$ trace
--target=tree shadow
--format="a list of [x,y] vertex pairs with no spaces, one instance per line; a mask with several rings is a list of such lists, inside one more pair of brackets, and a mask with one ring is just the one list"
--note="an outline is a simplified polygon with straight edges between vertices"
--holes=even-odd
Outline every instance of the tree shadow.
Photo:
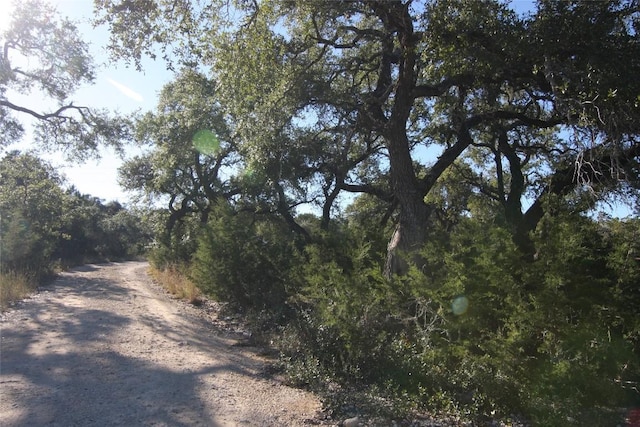
[[[142,425],[211,426],[221,425],[210,402],[204,402],[199,392],[203,376],[228,372],[255,377],[255,361],[239,354],[221,354],[214,363],[170,369],[135,355],[114,352],[113,341],[121,339],[119,332],[126,328],[151,326],[166,346],[184,346],[184,351],[212,352],[229,345],[229,341],[213,334],[205,336],[197,335],[193,330],[203,332],[204,319],[184,318],[175,326],[164,321],[162,315],[147,314],[134,318],[116,314],[107,310],[83,306],[74,295],[135,304],[135,292],[107,279],[91,280],[67,275],[52,283],[45,294],[12,313],[10,321],[3,322],[1,333],[0,394],[0,425],[25,426],[43,425],[78,426]],[[161,359],[163,354],[153,354]]]
[[98,264],[83,264],[85,265],[76,266],[68,270],[68,273],[83,272],[88,272],[95,271],[99,269]]

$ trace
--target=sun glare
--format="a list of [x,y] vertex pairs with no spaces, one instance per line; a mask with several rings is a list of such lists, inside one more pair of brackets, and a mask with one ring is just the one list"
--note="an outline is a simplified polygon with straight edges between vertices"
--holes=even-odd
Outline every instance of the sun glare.
[[0,0],[0,33],[4,33],[8,28],[11,21],[11,17],[13,13],[14,8],[14,4],[13,0]]
[[[0,33],[1,33],[8,29],[9,25],[11,22],[13,13],[15,9],[15,5],[21,0],[0,0]],[[76,0],[41,0],[42,3],[47,5],[51,7],[60,12],[60,6],[66,4],[72,3]],[[65,16],[67,15],[61,12],[61,16]]]

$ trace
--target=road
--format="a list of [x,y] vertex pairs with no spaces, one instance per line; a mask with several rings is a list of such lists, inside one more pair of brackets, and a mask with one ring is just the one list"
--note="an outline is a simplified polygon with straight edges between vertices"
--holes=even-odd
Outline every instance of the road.
[[320,401],[312,394],[286,386],[282,382],[264,375],[266,361],[256,349],[238,345],[238,335],[224,333],[212,320],[214,315],[172,299],[150,280],[146,273],[148,265],[143,262],[126,262],[83,266],[61,274],[57,280],[2,316],[0,326],[0,426],[294,426],[320,423],[317,416],[321,408]]

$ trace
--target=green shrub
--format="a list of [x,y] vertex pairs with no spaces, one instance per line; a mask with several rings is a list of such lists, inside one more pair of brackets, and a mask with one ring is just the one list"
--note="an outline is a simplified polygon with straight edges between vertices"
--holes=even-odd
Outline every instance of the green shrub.
[[330,231],[315,229],[313,243],[301,241],[277,218],[236,211],[224,204],[211,213],[208,224],[199,231],[191,272],[197,287],[219,299],[252,311],[260,330],[269,330],[294,383],[320,386],[329,379],[368,387],[402,402],[424,406],[435,412],[448,411],[470,419],[507,418],[518,413],[538,425],[606,425],[620,423],[619,408],[637,405],[640,375],[637,308],[640,304],[636,255],[638,223],[599,222],[566,214],[545,218],[532,238],[537,251],[535,261],[524,257],[518,250],[508,229],[487,218],[462,217],[447,233],[435,230],[420,255],[425,264],[391,280],[383,278],[384,246],[362,231],[363,224],[338,223]]
[[286,301],[298,286],[292,273],[293,267],[298,261],[296,254],[296,236],[283,224],[273,217],[256,217],[250,213],[236,212],[227,205],[220,205],[213,210],[206,225],[197,237],[198,246],[193,260],[192,271],[193,280],[202,291],[222,301],[226,301],[245,309],[265,309],[275,312],[287,310]]
[[[539,257],[532,263],[525,263],[511,243],[510,234],[495,226],[469,220],[455,230],[446,244],[432,242],[423,254],[429,265],[442,271],[426,275],[439,279],[426,281],[422,296],[433,303],[433,311],[441,314],[445,322],[445,334],[436,334],[422,350],[426,365],[438,367],[428,372],[426,386],[430,394],[451,396],[460,408],[478,414],[523,412],[539,425],[586,425],[585,413],[592,419],[614,418],[615,409],[632,403],[637,396],[621,387],[621,380],[638,383],[638,355],[626,331],[635,326],[635,316],[620,311],[616,272],[607,266],[607,254],[610,249],[594,225],[588,219],[574,218],[546,220],[535,239]],[[451,304],[461,294],[468,300],[468,310],[457,314]]]
[[467,418],[507,417],[514,413],[525,415],[537,425],[606,425],[619,422],[618,408],[636,403],[639,395],[632,390],[639,380],[637,317],[631,307],[640,304],[637,294],[627,280],[636,277],[625,262],[621,262],[615,233],[607,237],[594,222],[578,217],[547,219],[534,239],[538,252],[536,261],[527,262],[517,250],[507,229],[471,218],[463,219],[451,233],[433,237],[421,253],[427,265],[391,282],[380,275],[383,255],[345,229],[331,232],[305,248],[304,284],[295,300],[298,314],[293,332],[282,342],[285,361],[293,369],[298,382],[312,382],[328,377],[376,385],[388,393],[426,405],[433,411],[456,411]]
[[192,216],[188,216],[181,221],[176,223],[170,233],[165,230],[167,219],[165,215],[161,215],[156,213],[155,218],[152,218],[152,222],[155,226],[155,230],[156,239],[148,255],[149,260],[154,267],[160,270],[171,267],[176,264],[183,265],[188,265],[191,261],[197,248],[198,242],[198,238],[202,225],[198,219]]

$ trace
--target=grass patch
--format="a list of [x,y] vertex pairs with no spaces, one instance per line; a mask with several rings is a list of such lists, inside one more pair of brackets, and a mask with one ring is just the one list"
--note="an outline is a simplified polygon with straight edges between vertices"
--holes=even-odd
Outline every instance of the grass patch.
[[161,269],[151,266],[150,271],[151,276],[162,286],[169,292],[176,297],[187,301],[192,304],[197,305],[201,303],[201,299],[202,293],[187,276],[181,270],[178,266],[172,265]]
[[38,282],[34,275],[31,275],[27,273],[10,271],[6,272],[0,272],[0,310],[5,311],[14,302],[21,300],[35,292],[38,285]]

